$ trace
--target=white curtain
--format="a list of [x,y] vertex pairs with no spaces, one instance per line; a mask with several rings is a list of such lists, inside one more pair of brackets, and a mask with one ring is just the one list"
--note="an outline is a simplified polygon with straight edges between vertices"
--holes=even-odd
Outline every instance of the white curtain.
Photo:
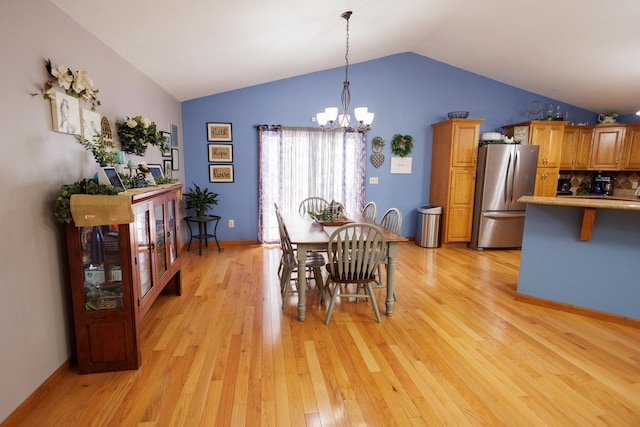
[[278,228],[274,212],[274,202],[284,212],[297,212],[301,200],[311,196],[318,196],[330,201],[334,200],[343,204],[347,213],[361,212],[365,199],[366,153],[366,133],[361,131],[345,131],[340,129],[300,128],[273,126],[258,126],[259,154],[259,222],[258,239],[263,242],[274,242],[279,239]]

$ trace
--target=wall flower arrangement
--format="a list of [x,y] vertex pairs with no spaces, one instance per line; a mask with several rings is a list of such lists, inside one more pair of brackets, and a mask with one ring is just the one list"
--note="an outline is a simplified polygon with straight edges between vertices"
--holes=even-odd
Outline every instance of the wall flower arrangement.
[[164,155],[169,149],[165,136],[158,131],[155,123],[146,117],[139,116],[129,117],[125,120],[116,120],[117,133],[119,137],[123,151],[140,156],[145,154],[148,143],[159,148],[160,152]]
[[61,65],[57,67],[53,67],[50,59],[47,59],[45,67],[51,78],[45,83],[42,93],[44,98],[52,101],[55,97],[55,92],[60,88],[68,95],[91,104],[91,110],[95,111],[96,107],[102,104],[97,96],[99,90],[94,87],[93,81],[85,70],[81,70],[74,72],[66,65]]

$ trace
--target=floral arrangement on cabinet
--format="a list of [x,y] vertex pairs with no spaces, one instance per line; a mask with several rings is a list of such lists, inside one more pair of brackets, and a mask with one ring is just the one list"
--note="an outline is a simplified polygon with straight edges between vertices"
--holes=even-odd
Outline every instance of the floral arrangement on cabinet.
[[97,96],[99,90],[94,87],[94,83],[85,70],[81,70],[74,72],[66,65],[61,65],[57,67],[53,67],[50,59],[46,60],[45,67],[51,78],[45,84],[42,93],[44,99],[50,100],[54,100],[57,87],[61,89],[68,95],[91,104],[91,110],[94,111],[101,103]]
[[117,132],[124,152],[141,156],[145,154],[148,144],[158,147],[163,156],[169,149],[166,139],[157,129],[156,123],[143,116],[128,117],[126,120],[117,120],[116,123]]

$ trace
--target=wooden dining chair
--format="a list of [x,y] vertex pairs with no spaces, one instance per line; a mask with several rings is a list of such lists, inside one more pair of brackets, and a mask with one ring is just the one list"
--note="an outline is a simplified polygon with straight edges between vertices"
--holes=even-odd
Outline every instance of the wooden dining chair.
[[316,212],[329,207],[330,203],[323,198],[319,197],[308,197],[301,202],[299,206],[299,212],[301,216],[305,216],[309,212]]
[[[367,298],[371,301],[376,317],[377,323],[381,322],[380,316],[371,284],[376,282],[376,273],[386,247],[386,240],[381,229],[377,225],[368,223],[351,223],[340,227],[331,234],[327,247],[328,263],[326,268],[329,273],[326,286],[331,298],[325,321],[325,325],[329,323],[332,312],[338,297],[346,297],[358,299]],[[349,293],[346,284],[356,284],[356,293]],[[364,289],[366,293],[360,294],[360,289]]]
[[[379,225],[384,228],[397,234],[400,233],[402,222],[402,215],[399,209],[395,208],[389,208],[383,215]],[[378,283],[372,287],[377,288],[387,288],[386,281],[382,282],[382,266],[384,265],[386,271],[386,266],[388,262],[387,254],[385,253],[379,266],[378,273]],[[397,293],[394,288],[394,300],[397,300]]]
[[307,287],[306,292],[319,292],[321,295],[321,303],[323,307],[326,306],[325,295],[325,287],[321,268],[325,265],[326,261],[322,253],[308,252],[305,267],[305,271],[301,273],[298,270],[298,259],[280,212],[276,208],[276,215],[278,223],[280,236],[280,244],[282,252],[281,262],[282,270],[280,278],[280,286],[282,298],[282,307],[284,310],[288,296],[295,291],[291,287],[291,282],[296,282],[297,289],[297,278],[299,274],[305,274],[312,273],[313,281],[315,284],[315,288],[311,287],[309,278],[306,279]]
[[371,221],[375,222],[377,214],[377,206],[375,202],[371,201],[364,206],[362,213],[362,216],[367,219]]

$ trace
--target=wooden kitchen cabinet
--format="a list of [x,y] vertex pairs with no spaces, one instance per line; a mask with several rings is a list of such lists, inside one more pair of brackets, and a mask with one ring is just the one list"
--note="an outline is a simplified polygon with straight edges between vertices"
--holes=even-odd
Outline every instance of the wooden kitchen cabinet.
[[563,133],[563,140],[561,146],[561,152],[559,168],[562,170],[584,170],[588,168],[590,156],[593,134],[593,126],[565,126]]
[[483,119],[451,119],[446,121],[432,124],[433,131],[430,188],[430,203],[443,207],[442,226],[442,243],[467,242],[471,241],[471,231],[473,215],[473,209],[480,125]]
[[561,121],[532,120],[525,122],[504,126],[508,137],[514,136],[517,139],[524,138],[523,143],[540,146],[538,161],[538,167],[534,195],[541,196],[555,197],[557,190],[557,181],[560,168],[561,148],[563,140],[564,130],[567,122]]
[[[178,201],[182,191],[180,183],[162,186],[131,190],[131,207],[135,219],[130,223],[77,226],[73,221],[66,226],[68,258],[78,369],[79,374],[135,369],[141,366],[140,322],[160,292],[181,295],[180,271],[181,265],[179,240]],[[100,197],[121,197],[117,196],[95,196]]]
[[594,170],[617,170],[621,168],[621,158],[622,150],[625,134],[625,126],[617,124],[615,125],[598,125],[594,127],[593,136],[593,140],[589,164],[589,169]]
[[622,168],[626,170],[640,170],[640,121],[627,125],[625,134],[625,138],[623,146],[623,159]]

